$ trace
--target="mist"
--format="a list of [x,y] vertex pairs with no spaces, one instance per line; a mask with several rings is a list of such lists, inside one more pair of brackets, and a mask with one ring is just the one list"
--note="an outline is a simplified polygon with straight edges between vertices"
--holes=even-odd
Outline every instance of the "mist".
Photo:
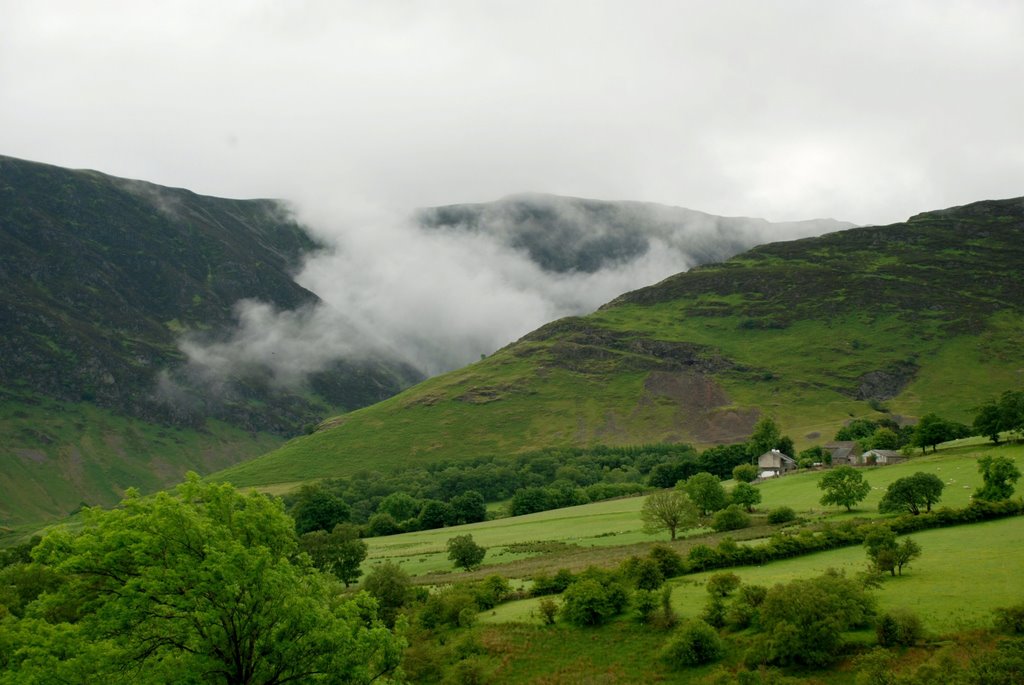
[[192,367],[210,379],[222,378],[256,366],[266,368],[278,384],[294,385],[337,360],[390,359],[408,364],[428,376],[460,367],[488,355],[549,321],[565,316],[585,314],[625,292],[647,285],[701,263],[719,261],[767,240],[815,235],[850,225],[829,220],[774,224],[758,219],[717,217],[689,210],[644,203],[612,203],[542,195],[523,195],[485,204],[444,207],[405,213],[343,211],[336,207],[308,204],[295,207],[296,216],[327,248],[310,256],[294,278],[322,300],[317,306],[295,311],[279,311],[265,303],[249,300],[237,303],[238,328],[226,339],[212,344],[186,337],[180,344]]

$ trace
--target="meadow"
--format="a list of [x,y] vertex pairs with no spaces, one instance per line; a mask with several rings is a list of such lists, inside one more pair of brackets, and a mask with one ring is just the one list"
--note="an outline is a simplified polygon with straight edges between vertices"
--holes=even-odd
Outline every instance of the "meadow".
[[[399,563],[411,576],[426,576],[426,582],[439,582],[446,573],[451,579],[497,573],[518,579],[539,570],[580,569],[590,564],[610,566],[633,554],[643,554],[655,543],[668,544],[668,534],[644,534],[640,514],[644,497],[629,497],[516,517],[502,518],[463,526],[366,539],[370,550],[364,566],[366,570],[386,559]],[[972,491],[982,483],[976,464],[977,457],[988,454],[1010,457],[1024,472],[1024,445],[993,445],[981,443],[951,447],[892,466],[866,467],[862,471],[873,490],[851,513],[840,507],[823,507],[819,502],[822,492],[817,486],[821,471],[799,473],[759,484],[763,502],[757,508],[761,513],[782,506],[792,507],[805,520],[831,519],[836,521],[879,516],[876,508],[889,483],[919,471],[937,474],[946,485],[940,505],[958,508],[968,505]],[[476,543],[489,549],[482,569],[472,574],[454,573],[444,545],[452,536],[471,533]],[[682,553],[696,541],[713,543],[723,535],[711,535],[707,527],[688,531],[671,546]],[[755,527],[729,533],[736,540],[769,536],[774,528],[755,518]]]

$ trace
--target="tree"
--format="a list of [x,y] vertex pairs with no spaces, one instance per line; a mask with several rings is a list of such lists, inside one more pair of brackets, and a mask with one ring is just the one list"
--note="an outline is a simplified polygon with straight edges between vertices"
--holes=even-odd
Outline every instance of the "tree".
[[835,440],[840,441],[853,441],[866,439],[872,435],[876,430],[878,426],[876,422],[869,419],[853,419],[836,433]]
[[676,539],[677,531],[691,527],[696,523],[698,516],[697,508],[686,493],[676,490],[666,490],[653,493],[646,498],[641,510],[641,519],[644,524],[644,533],[653,534],[663,530],[669,530],[671,541]]
[[[340,601],[328,577],[301,563],[293,563],[297,547],[294,524],[278,501],[256,493],[242,495],[228,484],[206,484],[193,474],[174,491],[143,498],[131,491],[115,510],[86,509],[80,531],[57,530],[48,534],[35,551],[36,560],[51,566],[67,580],[59,589],[40,598],[36,615],[46,616],[54,606],[76,612],[73,622],[36,623],[40,640],[59,635],[58,642],[33,645],[36,651],[48,651],[49,658],[32,658],[7,669],[29,671],[14,677],[16,682],[51,682],[65,679],[52,671],[73,672],[75,682],[102,680],[113,682],[217,682],[224,683],[339,682],[337,674],[345,674],[345,682],[367,683],[394,667],[399,647],[389,632],[372,618],[374,603],[364,594],[351,601]],[[31,668],[43,668],[42,679],[32,678]],[[25,645],[20,654],[32,651]]]
[[946,420],[933,413],[929,413],[922,417],[914,429],[912,444],[925,452],[928,446],[933,447],[933,452],[937,450],[937,445],[943,442],[967,436],[971,433],[970,429],[957,423]]
[[771,450],[779,448],[779,443],[782,436],[779,428],[775,421],[770,417],[765,416],[758,420],[755,426],[752,434],[747,443],[748,447],[748,455],[751,459],[755,459],[762,454]]
[[742,506],[749,512],[753,512],[753,507],[762,501],[762,495],[760,490],[749,483],[739,482],[732,490],[729,496],[730,503]]
[[351,509],[347,503],[339,497],[334,496],[319,486],[303,485],[299,492],[291,513],[295,521],[295,529],[299,535],[315,530],[331,531],[337,524],[349,521],[351,514]]
[[596,626],[621,613],[628,603],[628,595],[623,587],[615,581],[602,582],[594,578],[584,578],[573,583],[563,592],[561,613],[568,622],[578,626]]
[[865,591],[861,584],[834,571],[830,571],[817,578],[792,581],[784,585],[777,585],[769,590],[760,606],[760,623],[765,635],[764,656],[768,662],[782,664],[801,663],[813,666],[824,666],[841,654],[843,631],[865,626],[874,612],[874,600]]
[[905,538],[902,543],[898,543],[895,534],[887,527],[877,527],[865,537],[864,545],[874,568],[881,572],[887,571],[893,576],[902,574],[902,568],[921,555],[921,546],[911,538]]
[[870,449],[898,450],[901,447],[899,435],[893,430],[887,427],[880,427],[874,432],[870,438]]
[[453,525],[459,525],[477,522],[485,520],[487,515],[485,501],[482,495],[478,491],[470,490],[453,498],[450,504],[451,515],[448,524]]
[[718,532],[741,529],[750,526],[750,518],[739,505],[733,504],[715,513],[711,524],[712,528]]
[[986,456],[978,459],[978,469],[983,479],[983,485],[975,491],[974,498],[989,501],[997,501],[1009,499],[1013,495],[1014,485],[1021,476],[1021,473],[1012,460],[1003,456],[998,457]]
[[910,476],[898,479],[889,485],[879,504],[879,511],[883,513],[897,513],[905,511],[918,516],[923,506],[930,513],[932,505],[939,501],[944,487],[942,480],[935,475],[923,472],[918,472]]
[[437,500],[426,500],[424,503],[419,515],[419,526],[421,530],[427,530],[441,528],[445,526],[452,516],[450,508],[448,504]]
[[740,464],[733,468],[732,473],[733,479],[740,483],[750,483],[757,479],[758,474],[757,467],[752,464]]
[[393,626],[399,611],[407,602],[410,596],[411,580],[407,573],[397,564],[390,559],[373,567],[364,580],[363,587],[377,601],[381,618],[387,627]]
[[393,492],[381,500],[377,507],[377,512],[390,515],[394,521],[400,523],[417,517],[423,505],[421,501],[404,492]]
[[351,524],[338,524],[331,533],[319,530],[304,534],[299,541],[299,548],[308,554],[316,567],[322,571],[335,575],[348,587],[357,580],[362,573],[360,566],[367,554],[367,544],[359,538],[357,527]]
[[725,491],[719,479],[710,473],[703,472],[694,475],[685,481],[684,487],[687,494],[704,516],[708,515],[725,507],[727,499]]
[[448,557],[456,566],[468,571],[480,566],[487,550],[475,542],[471,534],[466,534],[451,538],[447,541]]
[[691,619],[681,626],[664,647],[661,654],[661,658],[671,669],[680,670],[702,664],[710,663],[721,659],[725,652],[722,640],[713,627],[698,619]]
[[851,511],[853,505],[863,500],[870,491],[870,486],[858,470],[849,466],[840,466],[825,473],[819,481],[817,486],[825,492],[819,501],[823,505],[835,504],[845,506],[847,511]]
[[975,417],[973,424],[977,433],[989,437],[994,444],[998,445],[1000,441],[1000,434],[1005,431],[1024,432],[1024,391],[1005,391],[998,401],[991,401],[979,408],[979,412]]

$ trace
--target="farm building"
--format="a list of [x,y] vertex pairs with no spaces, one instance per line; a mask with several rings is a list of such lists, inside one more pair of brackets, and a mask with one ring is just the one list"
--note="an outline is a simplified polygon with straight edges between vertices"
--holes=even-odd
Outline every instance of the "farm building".
[[875,464],[880,465],[888,465],[905,462],[907,458],[901,452],[892,450],[873,449],[866,452],[862,455],[862,463],[869,465]]
[[856,441],[837,441],[824,445],[825,449],[829,451],[831,455],[831,463],[833,467],[846,465],[853,466],[863,465],[861,450]]
[[772,449],[758,457],[758,466],[759,478],[763,479],[775,477],[783,475],[791,471],[796,470],[797,464],[794,459],[776,449]]

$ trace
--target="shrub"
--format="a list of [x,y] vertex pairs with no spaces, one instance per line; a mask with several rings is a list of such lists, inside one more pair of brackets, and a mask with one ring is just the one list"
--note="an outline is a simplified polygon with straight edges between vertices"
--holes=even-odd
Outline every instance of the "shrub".
[[661,545],[656,545],[649,551],[649,557],[655,561],[659,566],[664,578],[674,577],[682,574],[684,569],[683,559],[680,555],[668,547]]
[[756,466],[752,464],[741,464],[734,467],[732,471],[732,478],[738,482],[750,483],[756,479],[758,475],[758,471]]
[[481,610],[487,610],[492,608],[508,598],[511,593],[511,589],[507,580],[501,576],[497,575],[491,575],[474,588],[474,596],[477,604]]
[[732,504],[726,508],[716,513],[711,524],[713,529],[719,532],[744,528],[750,526],[750,518],[744,511],[742,507],[736,504]]
[[567,621],[578,626],[592,626],[599,625],[623,611],[628,600],[628,595],[618,582],[602,583],[594,579],[586,578],[577,581],[568,587],[563,595],[562,614]]
[[790,522],[796,519],[796,514],[794,510],[786,505],[772,510],[767,517],[768,522],[774,524],[778,524]]
[[737,589],[741,583],[741,579],[735,573],[727,572],[713,574],[707,581],[706,589],[709,594],[714,597],[725,598]]
[[705,622],[698,620],[690,620],[680,627],[663,649],[662,658],[669,667],[678,670],[692,666],[710,663],[718,660],[724,655],[724,649],[721,639],[715,630]]
[[445,626],[454,627],[468,627],[474,622],[478,609],[475,598],[466,587],[448,587],[430,595],[419,613],[418,618],[420,625],[427,629],[433,629]]
[[650,590],[638,589],[633,596],[633,607],[636,613],[636,619],[641,623],[650,623],[654,615],[659,603],[656,593]]
[[558,606],[554,600],[549,597],[546,597],[538,603],[538,610],[542,620],[545,625],[555,625],[556,617],[558,610]]
[[884,647],[901,646],[913,646],[923,635],[923,627],[918,616],[908,610],[901,610],[897,609],[885,613],[876,621],[876,633],[878,644]]
[[1024,603],[1020,603],[1009,607],[994,609],[996,629],[1002,632],[1019,635],[1024,633]]

